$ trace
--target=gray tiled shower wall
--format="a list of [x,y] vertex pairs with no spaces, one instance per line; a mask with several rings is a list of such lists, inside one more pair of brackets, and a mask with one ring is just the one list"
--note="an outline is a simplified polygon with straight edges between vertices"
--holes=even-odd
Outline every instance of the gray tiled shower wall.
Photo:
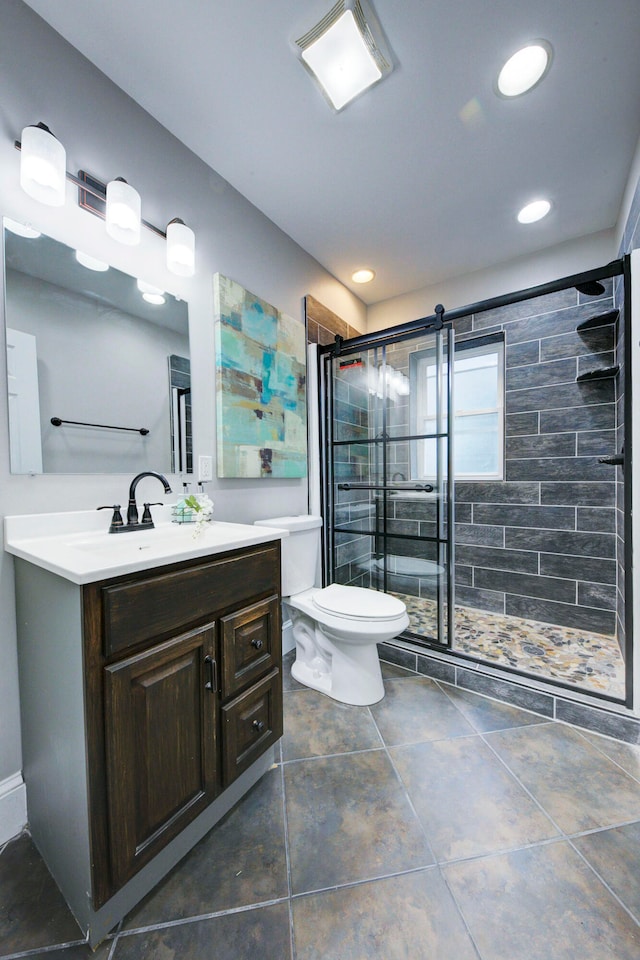
[[[623,535],[622,509],[615,509],[622,494],[622,470],[598,463],[599,457],[612,455],[618,450],[623,408],[616,395],[617,378],[576,383],[577,374],[615,364],[623,325],[610,325],[579,334],[575,329],[581,321],[613,308],[613,288],[610,282],[601,298],[586,297],[571,289],[461,319],[456,324],[457,340],[501,331],[505,340],[505,475],[503,481],[456,483],[456,601],[467,606],[615,635],[619,604],[618,573]],[[361,491],[339,493],[337,519],[348,522],[353,533],[338,534],[336,579],[369,586],[373,537],[359,535],[355,529],[370,529],[376,506],[371,494]],[[344,438],[367,437],[370,427],[369,394],[352,376],[337,386],[336,417],[344,417]],[[429,535],[433,519],[433,504],[421,499],[394,498],[387,516],[390,533]],[[366,446],[355,443],[341,448],[336,469],[344,479],[367,480],[373,473]],[[408,376],[410,352],[421,348],[415,340],[389,346],[386,361]],[[391,436],[408,433],[409,398],[400,397],[388,413]],[[409,478],[408,443],[390,443],[388,473]],[[424,596],[433,595],[429,579],[398,577],[390,588]],[[425,542],[394,540],[390,552],[397,556],[429,556]]]
[[573,288],[469,317],[456,326],[457,339],[502,330],[505,341],[505,471],[503,483],[456,483],[456,602],[496,612],[615,635],[617,603],[616,468],[599,463],[599,458],[617,452],[617,378],[575,382],[578,374],[616,364],[617,327],[613,324],[578,333],[578,323],[613,308],[611,282],[601,297],[586,297]]

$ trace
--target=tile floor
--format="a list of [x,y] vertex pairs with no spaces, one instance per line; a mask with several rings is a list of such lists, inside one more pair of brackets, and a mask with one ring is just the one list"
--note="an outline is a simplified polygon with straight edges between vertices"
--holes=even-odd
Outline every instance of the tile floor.
[[[606,739],[388,665],[384,667],[386,697],[372,708],[343,706],[286,678],[285,731],[278,764],[125,921],[97,951],[97,960],[401,960],[640,960],[640,748]],[[0,853],[0,958],[26,956],[54,960],[87,960],[90,954],[28,835],[7,843]]]
[[[591,692],[606,694],[623,700],[625,693],[625,664],[616,637],[565,626],[550,624],[456,605],[453,648],[491,664],[503,665],[545,679],[554,679]],[[410,618],[410,630],[422,636],[437,637],[437,606],[434,601],[396,593],[405,602]]]

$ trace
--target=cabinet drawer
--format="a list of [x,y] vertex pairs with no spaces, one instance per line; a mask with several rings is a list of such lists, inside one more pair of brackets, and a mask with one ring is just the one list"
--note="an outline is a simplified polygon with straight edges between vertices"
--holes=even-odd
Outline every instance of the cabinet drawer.
[[150,573],[136,580],[102,587],[102,599],[104,623],[104,654],[110,657],[127,649],[182,630],[187,625],[214,619],[218,614],[247,603],[251,598],[279,593],[280,574],[279,543],[265,545],[238,555],[209,561],[164,573]]
[[229,698],[256,681],[263,675],[279,664],[281,656],[280,603],[278,596],[273,596],[222,618],[222,700]]
[[275,668],[262,680],[231,702],[222,708],[223,770],[223,786],[227,786],[246,769],[272,744],[282,736],[283,728],[282,693],[282,680],[281,671]]

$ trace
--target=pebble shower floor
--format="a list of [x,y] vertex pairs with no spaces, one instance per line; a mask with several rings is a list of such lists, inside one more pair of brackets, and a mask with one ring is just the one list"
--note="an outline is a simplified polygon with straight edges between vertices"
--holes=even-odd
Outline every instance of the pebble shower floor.
[[[501,665],[543,678],[553,679],[590,691],[623,699],[625,692],[625,672],[623,659],[616,637],[484,611],[456,605],[453,648],[492,664]],[[434,601],[401,594],[395,594],[406,603],[411,622],[410,630],[423,636],[436,635],[436,605]]]

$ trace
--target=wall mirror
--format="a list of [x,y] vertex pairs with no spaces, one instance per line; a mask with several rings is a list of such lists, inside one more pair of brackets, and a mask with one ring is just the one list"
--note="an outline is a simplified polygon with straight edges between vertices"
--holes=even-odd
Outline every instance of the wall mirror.
[[5,317],[11,473],[134,473],[147,469],[178,473],[192,472],[191,393],[187,303],[20,224],[4,218]]

